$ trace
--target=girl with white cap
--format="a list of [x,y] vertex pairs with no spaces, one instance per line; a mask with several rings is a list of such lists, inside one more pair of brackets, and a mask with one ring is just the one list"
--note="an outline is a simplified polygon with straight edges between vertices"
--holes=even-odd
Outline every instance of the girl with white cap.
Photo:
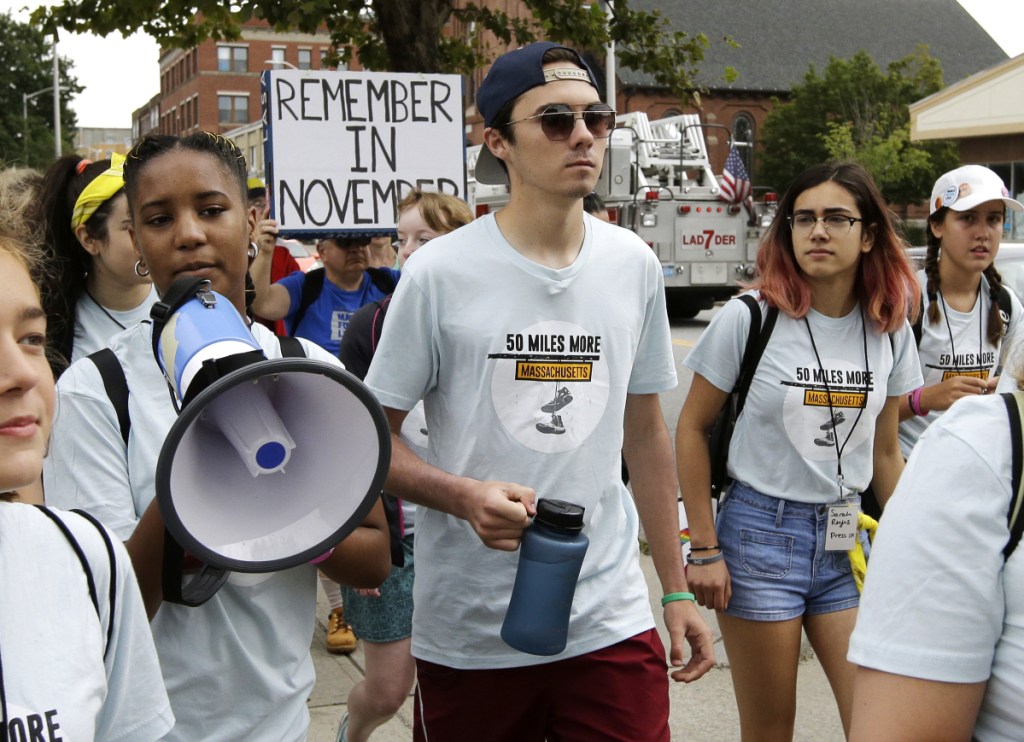
[[1009,347],[1024,319],[1024,308],[1014,293],[1004,288],[994,263],[1000,245],[1007,209],[1024,212],[1024,205],[1010,197],[999,175],[981,165],[967,165],[943,174],[935,183],[929,204],[928,246],[924,269],[918,272],[924,304],[916,329],[924,385],[905,396],[900,405],[900,445],[905,458],[928,426],[961,397],[992,392],[996,386],[1003,347]]

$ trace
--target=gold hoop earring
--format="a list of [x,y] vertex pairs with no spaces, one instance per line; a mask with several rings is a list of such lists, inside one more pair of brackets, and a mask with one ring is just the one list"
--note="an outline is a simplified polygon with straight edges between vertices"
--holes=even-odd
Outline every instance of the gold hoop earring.
[[140,277],[148,277],[150,273],[149,269],[145,265],[141,259],[135,263],[134,268],[135,273]]

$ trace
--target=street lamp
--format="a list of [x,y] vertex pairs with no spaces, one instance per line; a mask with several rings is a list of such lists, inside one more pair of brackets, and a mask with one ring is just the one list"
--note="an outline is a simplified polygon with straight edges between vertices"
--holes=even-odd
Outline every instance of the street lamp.
[[269,60],[264,60],[264,64],[275,65],[282,65],[291,69],[301,69],[293,64],[285,60],[267,59]]
[[[59,104],[59,99],[56,92],[58,90],[67,90],[66,86],[59,85],[55,87],[50,86],[29,94],[22,94],[23,102],[24,157],[26,167],[28,163],[28,101],[46,93],[53,91],[57,102]],[[54,117],[59,117],[59,105]]]

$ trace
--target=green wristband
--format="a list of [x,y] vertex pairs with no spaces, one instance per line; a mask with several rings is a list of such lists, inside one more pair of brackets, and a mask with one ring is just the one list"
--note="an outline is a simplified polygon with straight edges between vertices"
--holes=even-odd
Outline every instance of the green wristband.
[[695,595],[690,592],[676,592],[664,595],[661,599],[662,606],[664,606],[671,602],[678,601],[683,601],[683,600],[695,602]]

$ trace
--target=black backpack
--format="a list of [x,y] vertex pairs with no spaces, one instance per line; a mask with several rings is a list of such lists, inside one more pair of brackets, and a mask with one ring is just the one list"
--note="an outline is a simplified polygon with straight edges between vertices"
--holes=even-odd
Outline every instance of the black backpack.
[[740,371],[736,384],[716,417],[709,435],[709,448],[711,467],[711,495],[716,501],[731,481],[727,472],[728,451],[735,424],[742,410],[755,372],[775,325],[778,315],[778,307],[769,307],[766,315],[763,319],[759,303],[752,295],[744,294],[737,298],[746,305],[751,315],[751,323],[741,363]]
[[[310,306],[315,302],[322,292],[325,280],[325,269],[321,267],[309,271],[305,276],[301,292],[299,305],[292,318],[290,335],[294,337],[296,331]],[[396,282],[392,274],[381,268],[369,268],[365,271],[369,274],[372,284],[386,295],[393,293],[396,287]]]

